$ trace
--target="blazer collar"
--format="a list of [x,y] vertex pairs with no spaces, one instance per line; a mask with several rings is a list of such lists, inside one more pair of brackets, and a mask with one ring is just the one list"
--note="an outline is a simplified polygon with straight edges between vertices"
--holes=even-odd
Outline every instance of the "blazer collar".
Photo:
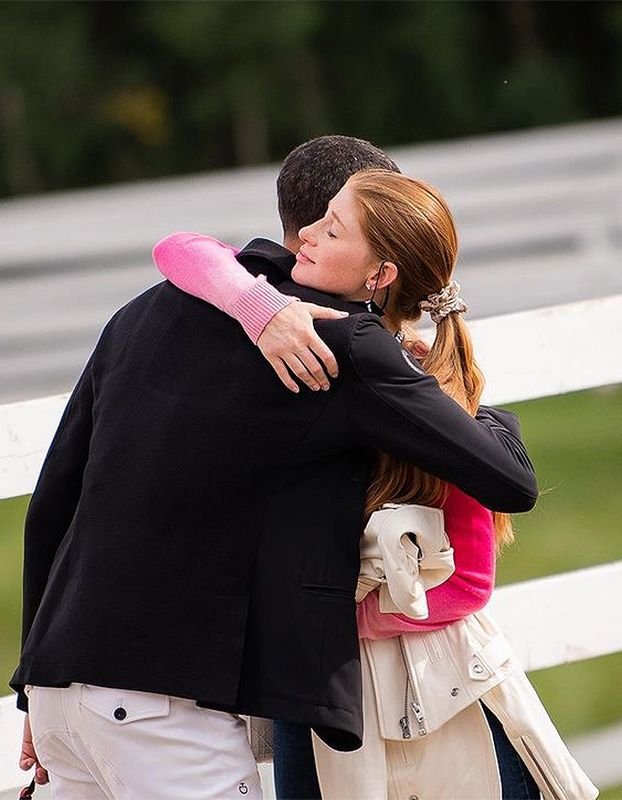
[[290,251],[281,245],[273,241],[262,238],[255,238],[248,243],[238,254],[238,258],[244,263],[244,257],[260,257],[268,260],[283,273],[284,277],[288,279],[291,277],[291,272],[295,264],[295,255]]

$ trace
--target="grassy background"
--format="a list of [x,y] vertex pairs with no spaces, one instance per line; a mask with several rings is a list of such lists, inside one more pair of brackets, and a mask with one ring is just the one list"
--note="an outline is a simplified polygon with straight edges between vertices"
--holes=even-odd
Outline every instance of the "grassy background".
[[[619,486],[622,455],[622,386],[539,400],[511,406],[520,414],[524,435],[536,466],[543,495],[533,513],[516,519],[517,542],[502,555],[499,566],[499,584],[621,559],[620,524],[622,517],[622,493]],[[532,679],[563,735],[572,735],[622,720],[622,693],[613,690],[622,674],[622,653],[533,673]],[[0,686],[4,688],[17,660],[19,636],[22,525],[28,498],[22,497],[0,502]],[[602,797],[622,797],[622,791],[618,790]],[[614,609],[603,609],[603,613],[613,613]]]
[[[516,541],[500,558],[497,583],[507,583],[611,561],[622,558],[620,523],[622,516],[622,493],[620,485],[620,469],[622,465],[622,386],[531,401],[509,407],[520,415],[524,437],[534,461],[543,495],[532,513],[515,519]],[[559,729],[566,735],[572,735],[622,720],[622,692],[613,688],[619,685],[622,672],[622,653],[531,673],[531,678]],[[611,615],[614,609],[603,609],[603,613]]]

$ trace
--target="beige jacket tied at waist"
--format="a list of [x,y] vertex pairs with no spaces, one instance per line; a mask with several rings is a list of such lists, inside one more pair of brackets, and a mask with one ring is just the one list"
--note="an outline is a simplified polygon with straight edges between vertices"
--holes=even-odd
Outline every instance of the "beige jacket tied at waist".
[[[440,630],[415,632],[381,640],[361,640],[365,726],[364,746],[354,753],[338,754],[313,738],[323,799],[334,800],[351,797],[363,800],[404,797],[501,799],[501,787],[492,737],[478,700],[488,706],[503,726],[508,737],[536,781],[545,800],[593,800],[599,793],[568,751],[501,631],[483,610]],[[441,511],[412,505],[386,507],[371,516],[362,544],[362,562],[358,598],[378,586],[384,607],[419,618],[427,616],[427,607],[418,587],[431,588],[453,573],[444,554],[449,553]],[[471,748],[461,777],[451,778],[450,764],[457,766]],[[431,574],[427,577],[425,564],[431,564]],[[447,577],[437,579],[444,568]],[[414,533],[415,546],[407,534]]]
[[455,571],[453,551],[444,528],[444,515],[440,509],[411,505],[386,504],[371,515],[361,540],[361,562],[356,597],[358,603],[371,591],[379,589],[379,610],[384,613],[402,613],[414,619],[424,619],[428,617],[426,591],[446,581]]

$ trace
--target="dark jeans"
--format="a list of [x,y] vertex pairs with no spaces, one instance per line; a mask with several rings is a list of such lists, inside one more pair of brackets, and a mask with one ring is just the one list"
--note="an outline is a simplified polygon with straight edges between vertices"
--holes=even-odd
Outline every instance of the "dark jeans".
[[490,710],[482,704],[492,734],[499,767],[502,786],[502,800],[532,800],[540,797],[540,792],[534,779],[506,735],[502,725]]
[[305,726],[275,720],[273,730],[273,758],[276,800],[322,800],[316,772],[310,729]]
[[[277,800],[322,800],[315,768],[310,730],[304,726],[276,721],[274,725],[274,763],[275,785]],[[491,729],[500,770],[503,800],[536,800],[541,796],[536,783],[508,739],[500,722],[485,706],[484,711]]]

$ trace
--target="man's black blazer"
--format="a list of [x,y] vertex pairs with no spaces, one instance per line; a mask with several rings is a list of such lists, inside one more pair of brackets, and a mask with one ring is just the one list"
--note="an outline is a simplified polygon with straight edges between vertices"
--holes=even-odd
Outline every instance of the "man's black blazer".
[[[302,723],[314,727],[323,739],[340,750],[358,747],[362,734],[361,697],[354,596],[367,480],[377,447],[407,459],[459,486],[491,509],[520,512],[533,507],[537,492],[534,475],[512,414],[484,409],[474,421],[446,396],[372,315],[356,313],[343,320],[318,322],[318,329],[339,360],[340,374],[328,392],[288,392],[234,320],[164,281],[142,294],[119,311],[106,326],[70,400],[48,454],[27,514],[25,539],[23,653],[11,685],[20,692],[19,705],[25,710],[24,684],[62,686],[75,682],[163,693],[197,700],[200,705]],[[291,255],[277,245],[256,240],[240,256],[247,267],[279,283],[293,263]],[[339,305],[334,298],[285,283],[284,290],[325,305]]]

